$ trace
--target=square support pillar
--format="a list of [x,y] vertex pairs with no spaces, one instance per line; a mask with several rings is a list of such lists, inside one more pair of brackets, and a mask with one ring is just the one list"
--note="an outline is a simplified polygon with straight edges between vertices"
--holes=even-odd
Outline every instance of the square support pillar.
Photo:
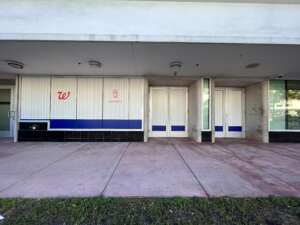
[[268,81],[264,81],[245,87],[245,135],[247,139],[267,143],[268,141]]
[[262,85],[262,92],[263,108],[263,112],[262,129],[262,133],[263,137],[262,141],[265,143],[269,143],[269,81],[264,81]]
[[189,137],[196,141],[197,142],[202,142],[202,132],[201,134],[202,128],[202,99],[202,80],[197,80],[191,85],[190,85],[188,93],[188,117],[189,133]]

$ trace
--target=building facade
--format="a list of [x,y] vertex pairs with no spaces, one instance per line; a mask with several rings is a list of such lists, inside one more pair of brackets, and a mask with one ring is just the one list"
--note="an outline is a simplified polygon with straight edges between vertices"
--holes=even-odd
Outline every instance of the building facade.
[[16,141],[146,141],[150,138],[163,137],[188,137],[198,142],[214,142],[221,138],[244,138],[261,142],[300,142],[300,23],[300,1],[214,1],[65,1],[61,0],[36,2],[32,0],[0,2],[0,137],[12,137]]

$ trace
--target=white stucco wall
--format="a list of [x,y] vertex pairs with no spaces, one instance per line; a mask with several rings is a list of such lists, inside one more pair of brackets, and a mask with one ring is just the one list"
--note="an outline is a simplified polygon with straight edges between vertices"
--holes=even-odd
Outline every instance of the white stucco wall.
[[143,1],[131,1],[67,0],[11,0],[9,1],[0,1],[0,40],[57,40],[122,41],[185,42],[228,43],[257,43],[300,44],[300,4],[274,4],[213,2]]

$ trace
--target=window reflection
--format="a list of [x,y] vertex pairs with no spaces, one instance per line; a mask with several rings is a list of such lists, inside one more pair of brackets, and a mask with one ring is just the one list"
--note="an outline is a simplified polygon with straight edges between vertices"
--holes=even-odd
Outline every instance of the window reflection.
[[275,80],[271,80],[270,83],[269,101],[270,113],[270,130],[300,130],[300,81],[291,81]]
[[203,79],[203,94],[202,98],[203,114],[203,129],[210,129],[210,108],[209,110],[210,102],[210,88],[209,79]]
[[287,129],[300,129],[300,82],[298,81],[287,81]]

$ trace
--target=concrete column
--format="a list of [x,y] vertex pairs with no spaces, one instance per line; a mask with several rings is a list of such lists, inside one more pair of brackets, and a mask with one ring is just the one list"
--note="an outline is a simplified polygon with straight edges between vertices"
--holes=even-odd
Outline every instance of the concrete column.
[[257,141],[262,142],[263,137],[262,136],[262,132],[263,110],[262,88],[262,83],[257,83],[246,87],[245,90],[245,135],[247,139],[253,140]]
[[202,141],[201,135],[202,125],[202,109],[201,105],[202,101],[201,102],[202,96],[202,90],[201,92],[202,84],[202,80],[197,80],[191,85],[190,85],[188,93],[188,121],[189,133],[189,137],[198,142]]
[[264,81],[262,85],[262,91],[263,109],[263,115],[262,126],[263,142],[265,143],[269,143],[269,81]]
[[253,140],[261,142],[268,142],[267,138],[268,136],[268,130],[267,126],[268,122],[268,111],[267,86],[267,82],[261,82],[246,87],[245,90],[245,134],[247,139]]

